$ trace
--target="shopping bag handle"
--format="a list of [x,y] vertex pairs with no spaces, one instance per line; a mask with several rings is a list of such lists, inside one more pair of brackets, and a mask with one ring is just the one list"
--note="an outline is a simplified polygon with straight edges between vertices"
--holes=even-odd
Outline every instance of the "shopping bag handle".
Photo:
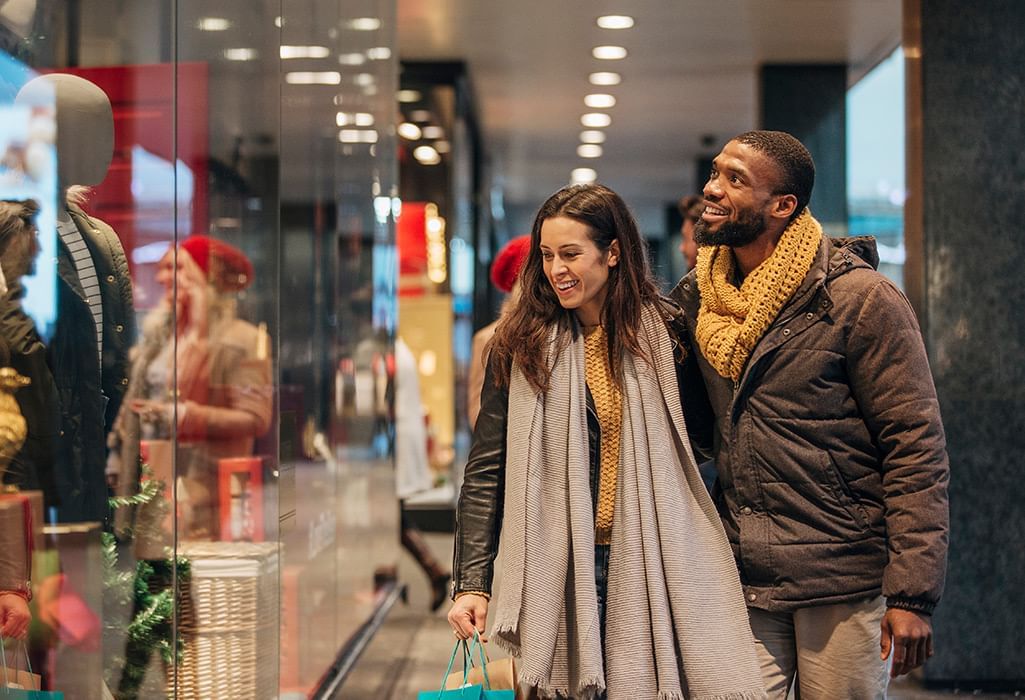
[[[487,662],[485,653],[481,639],[477,630],[475,630],[473,641],[470,647],[470,658],[472,663],[473,652],[473,648],[476,647],[480,660],[482,673],[484,680],[485,690],[491,690],[489,678],[487,671]],[[464,679],[466,674],[464,669]]]
[[[6,646],[1,638],[0,641],[0,664],[3,668],[3,687],[4,695],[9,695],[8,690],[10,681],[8,673],[8,667],[6,657]],[[31,663],[27,648],[27,644],[23,640],[19,640],[19,645],[24,654],[28,673],[31,678],[32,672]],[[30,688],[30,690],[41,690],[41,688]]]
[[463,685],[465,686],[471,665],[470,660],[470,653],[465,640],[457,640],[452,651],[449,663],[441,682],[437,699],[440,699],[445,691],[445,687],[447,679],[451,672],[455,662],[456,656],[461,648],[463,651]]

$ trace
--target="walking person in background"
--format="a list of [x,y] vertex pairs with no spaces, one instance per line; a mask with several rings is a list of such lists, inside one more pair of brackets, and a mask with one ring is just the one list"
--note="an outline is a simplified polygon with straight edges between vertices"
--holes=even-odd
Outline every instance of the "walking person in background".
[[885,698],[889,657],[894,678],[922,665],[932,653],[931,614],[943,590],[948,538],[948,461],[937,399],[918,323],[905,296],[874,268],[878,260],[873,239],[829,239],[807,208],[815,178],[812,156],[798,140],[784,132],[754,131],[735,137],[719,152],[704,190],[704,213],[694,232],[700,248],[697,267],[673,291],[681,304],[718,421],[715,460],[719,475],[716,503],[737,558],[766,686],[771,698],[785,699],[796,677],[802,699]]
[[406,499],[433,487],[427,447],[427,433],[416,358],[401,336],[395,342],[395,375],[394,379],[396,491],[399,500],[400,514],[401,544],[413,557],[428,578],[431,588],[430,610],[437,611],[446,600],[451,573],[442,566],[432,552],[422,533],[408,513]]
[[[519,685],[545,696],[629,698],[759,698],[764,696],[735,565],[719,519],[697,473],[684,419],[692,388],[704,398],[687,349],[677,338],[682,329],[679,308],[659,296],[649,268],[645,243],[620,196],[600,185],[576,185],[561,189],[546,201],[535,218],[518,300],[501,318],[490,348],[479,416],[457,511],[453,601],[448,618],[456,636],[464,640],[483,630],[490,617],[496,641],[518,658]],[[490,601],[495,557],[502,537],[501,584],[492,612]]]
[[[503,302],[499,317],[515,301],[519,294],[518,277],[530,246],[530,235],[523,235],[512,239],[498,252],[491,266],[491,280],[494,286],[507,295]],[[475,427],[481,404],[481,391],[483,386],[486,362],[485,348],[493,337],[498,324],[497,320],[477,331],[473,336],[468,386],[468,417],[471,430]]]
[[678,201],[678,209],[682,219],[680,231],[681,235],[680,250],[687,264],[689,270],[695,269],[697,263],[698,247],[694,237],[694,228],[699,221],[704,210],[703,196],[695,195],[687,195]]

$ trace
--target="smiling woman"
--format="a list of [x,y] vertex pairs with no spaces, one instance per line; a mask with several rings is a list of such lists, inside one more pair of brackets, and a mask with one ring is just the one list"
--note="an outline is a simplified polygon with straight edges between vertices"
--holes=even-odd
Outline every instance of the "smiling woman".
[[[521,295],[500,321],[491,345],[477,422],[458,507],[452,607],[447,617],[457,637],[467,639],[483,631],[490,616],[496,641],[518,658],[519,685],[537,688],[544,697],[683,697],[684,680],[693,696],[745,698],[764,697],[737,573],[719,518],[704,516],[714,508],[699,476],[688,438],[695,435],[700,449],[709,433],[684,427],[684,416],[707,416],[707,399],[693,355],[682,344],[685,334],[681,309],[658,295],[648,266],[646,246],[624,201],[605,186],[593,184],[568,186],[547,199],[535,217],[528,256],[520,275]],[[489,616],[494,563],[500,535],[505,540],[501,592]],[[604,658],[617,658],[607,669]]]

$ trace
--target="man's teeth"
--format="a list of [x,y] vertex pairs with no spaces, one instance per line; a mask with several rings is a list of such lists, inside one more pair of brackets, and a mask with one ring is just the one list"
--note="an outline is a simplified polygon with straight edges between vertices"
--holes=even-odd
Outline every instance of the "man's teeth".
[[578,281],[570,281],[566,282],[562,282],[557,284],[558,289],[562,291],[568,290],[576,285]]
[[705,212],[712,215],[717,215],[719,216],[724,215],[727,213],[725,210],[715,207],[706,205]]

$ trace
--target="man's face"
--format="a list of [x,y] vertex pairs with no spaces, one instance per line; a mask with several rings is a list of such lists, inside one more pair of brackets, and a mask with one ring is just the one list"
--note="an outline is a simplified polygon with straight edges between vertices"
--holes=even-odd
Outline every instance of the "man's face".
[[741,247],[756,241],[766,230],[769,210],[775,198],[774,192],[779,178],[778,168],[768,157],[747,144],[731,140],[713,161],[712,171],[703,191],[705,199],[705,210],[695,228],[695,239],[699,245],[726,245],[732,247]]

